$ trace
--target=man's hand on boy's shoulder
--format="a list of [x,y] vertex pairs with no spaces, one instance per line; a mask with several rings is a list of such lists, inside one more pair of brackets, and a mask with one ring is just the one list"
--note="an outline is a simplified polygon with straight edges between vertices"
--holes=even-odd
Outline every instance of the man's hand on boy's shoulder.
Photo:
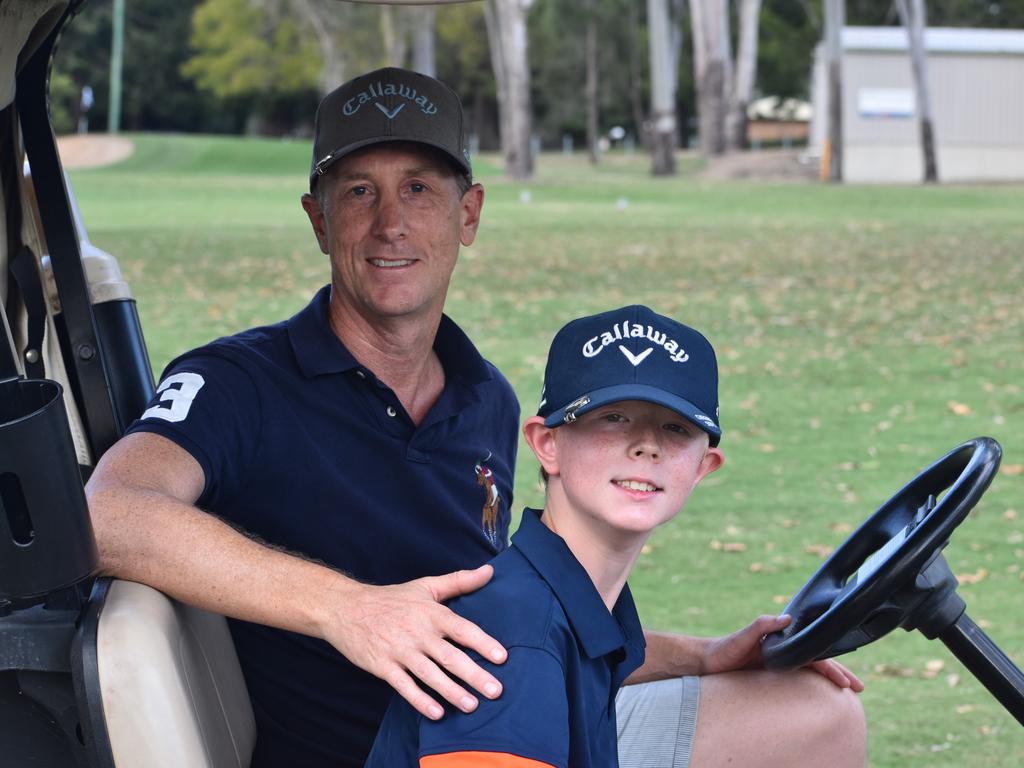
[[[790,624],[792,618],[787,615],[778,616],[762,615],[747,626],[727,636],[711,639],[705,647],[699,667],[701,675],[764,668],[761,648],[764,636],[783,629]],[[854,673],[835,660],[829,659],[810,663],[807,667],[823,676],[840,688],[848,688],[858,693],[864,690],[864,684]]]
[[337,609],[322,608],[321,635],[353,663],[387,682],[421,714],[433,720],[443,717],[443,708],[420,684],[427,686],[452,705],[466,712],[476,709],[477,699],[459,681],[492,699],[501,694],[501,683],[471,659],[461,648],[470,649],[498,664],[506,660],[507,652],[500,644],[472,623],[452,612],[443,603],[460,595],[475,591],[488,582],[493,574],[493,566],[485,565],[478,568],[386,586],[367,585],[339,577],[335,594]]

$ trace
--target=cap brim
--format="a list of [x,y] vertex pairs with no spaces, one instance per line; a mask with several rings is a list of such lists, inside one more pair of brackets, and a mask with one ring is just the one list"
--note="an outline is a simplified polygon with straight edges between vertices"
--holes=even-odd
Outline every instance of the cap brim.
[[[346,156],[356,151],[379,144],[395,142],[402,142],[425,145],[437,150],[448,159],[452,161],[457,168],[467,175],[472,175],[472,169],[463,158],[459,158],[452,154],[446,147],[435,141],[406,136],[389,136],[370,138],[356,142],[328,153],[330,160],[326,165],[321,166],[321,170],[325,171],[336,162]],[[310,175],[310,183],[311,189],[315,184],[317,179],[323,174],[313,170]]]
[[[685,399],[670,394],[659,388],[640,384],[615,385],[585,393],[589,400],[586,404],[573,409],[574,415],[578,416],[604,405],[625,400],[636,400],[650,402],[667,408],[679,414],[699,428],[709,434],[711,446],[717,446],[721,436],[721,429],[710,416]],[[571,403],[556,410],[545,417],[544,426],[551,428],[562,425],[565,421],[566,409]]]

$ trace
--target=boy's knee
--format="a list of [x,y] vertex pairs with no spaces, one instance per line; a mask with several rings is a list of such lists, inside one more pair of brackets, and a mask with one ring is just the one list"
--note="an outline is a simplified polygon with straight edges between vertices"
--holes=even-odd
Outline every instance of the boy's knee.
[[838,768],[862,768],[866,764],[867,736],[865,716],[859,697],[849,689],[841,689],[817,673],[804,670],[792,673],[756,672],[727,673],[703,678],[692,766],[743,765],[772,766],[776,768],[801,768],[807,764],[807,755],[815,755],[814,764]]
[[840,689],[818,674],[808,671],[803,671],[793,676],[796,689],[792,693],[801,711],[798,719],[794,720],[794,726],[805,728],[801,741],[816,754],[830,758],[822,763],[837,766],[863,766],[866,761],[867,730],[865,713],[859,696],[849,689]]

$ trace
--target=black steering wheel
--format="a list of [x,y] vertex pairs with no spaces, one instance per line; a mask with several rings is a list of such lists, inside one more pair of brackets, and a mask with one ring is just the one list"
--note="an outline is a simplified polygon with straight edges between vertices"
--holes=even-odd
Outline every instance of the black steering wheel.
[[920,630],[931,639],[941,635],[964,614],[964,603],[956,594],[957,581],[940,555],[954,529],[961,523],[986,490],[997,471],[1002,451],[996,440],[982,436],[961,445],[924,470],[880,508],[827,559],[790,602],[785,612],[793,617],[790,626],[767,637],[762,648],[765,667],[784,671],[850,651],[877,639],[898,626]]

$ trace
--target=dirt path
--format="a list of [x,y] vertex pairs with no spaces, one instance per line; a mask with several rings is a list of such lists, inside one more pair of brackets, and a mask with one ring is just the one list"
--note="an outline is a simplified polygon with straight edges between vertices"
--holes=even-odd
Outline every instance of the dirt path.
[[58,137],[57,144],[63,167],[67,170],[96,167],[112,164],[128,158],[134,152],[134,145],[130,140],[123,137],[104,134],[76,134]]
[[758,151],[749,151],[729,154],[710,160],[700,174],[705,178],[717,180],[743,179],[773,181],[809,181],[818,179],[818,166],[816,162],[801,161],[801,156],[804,150],[794,149],[767,149]]

